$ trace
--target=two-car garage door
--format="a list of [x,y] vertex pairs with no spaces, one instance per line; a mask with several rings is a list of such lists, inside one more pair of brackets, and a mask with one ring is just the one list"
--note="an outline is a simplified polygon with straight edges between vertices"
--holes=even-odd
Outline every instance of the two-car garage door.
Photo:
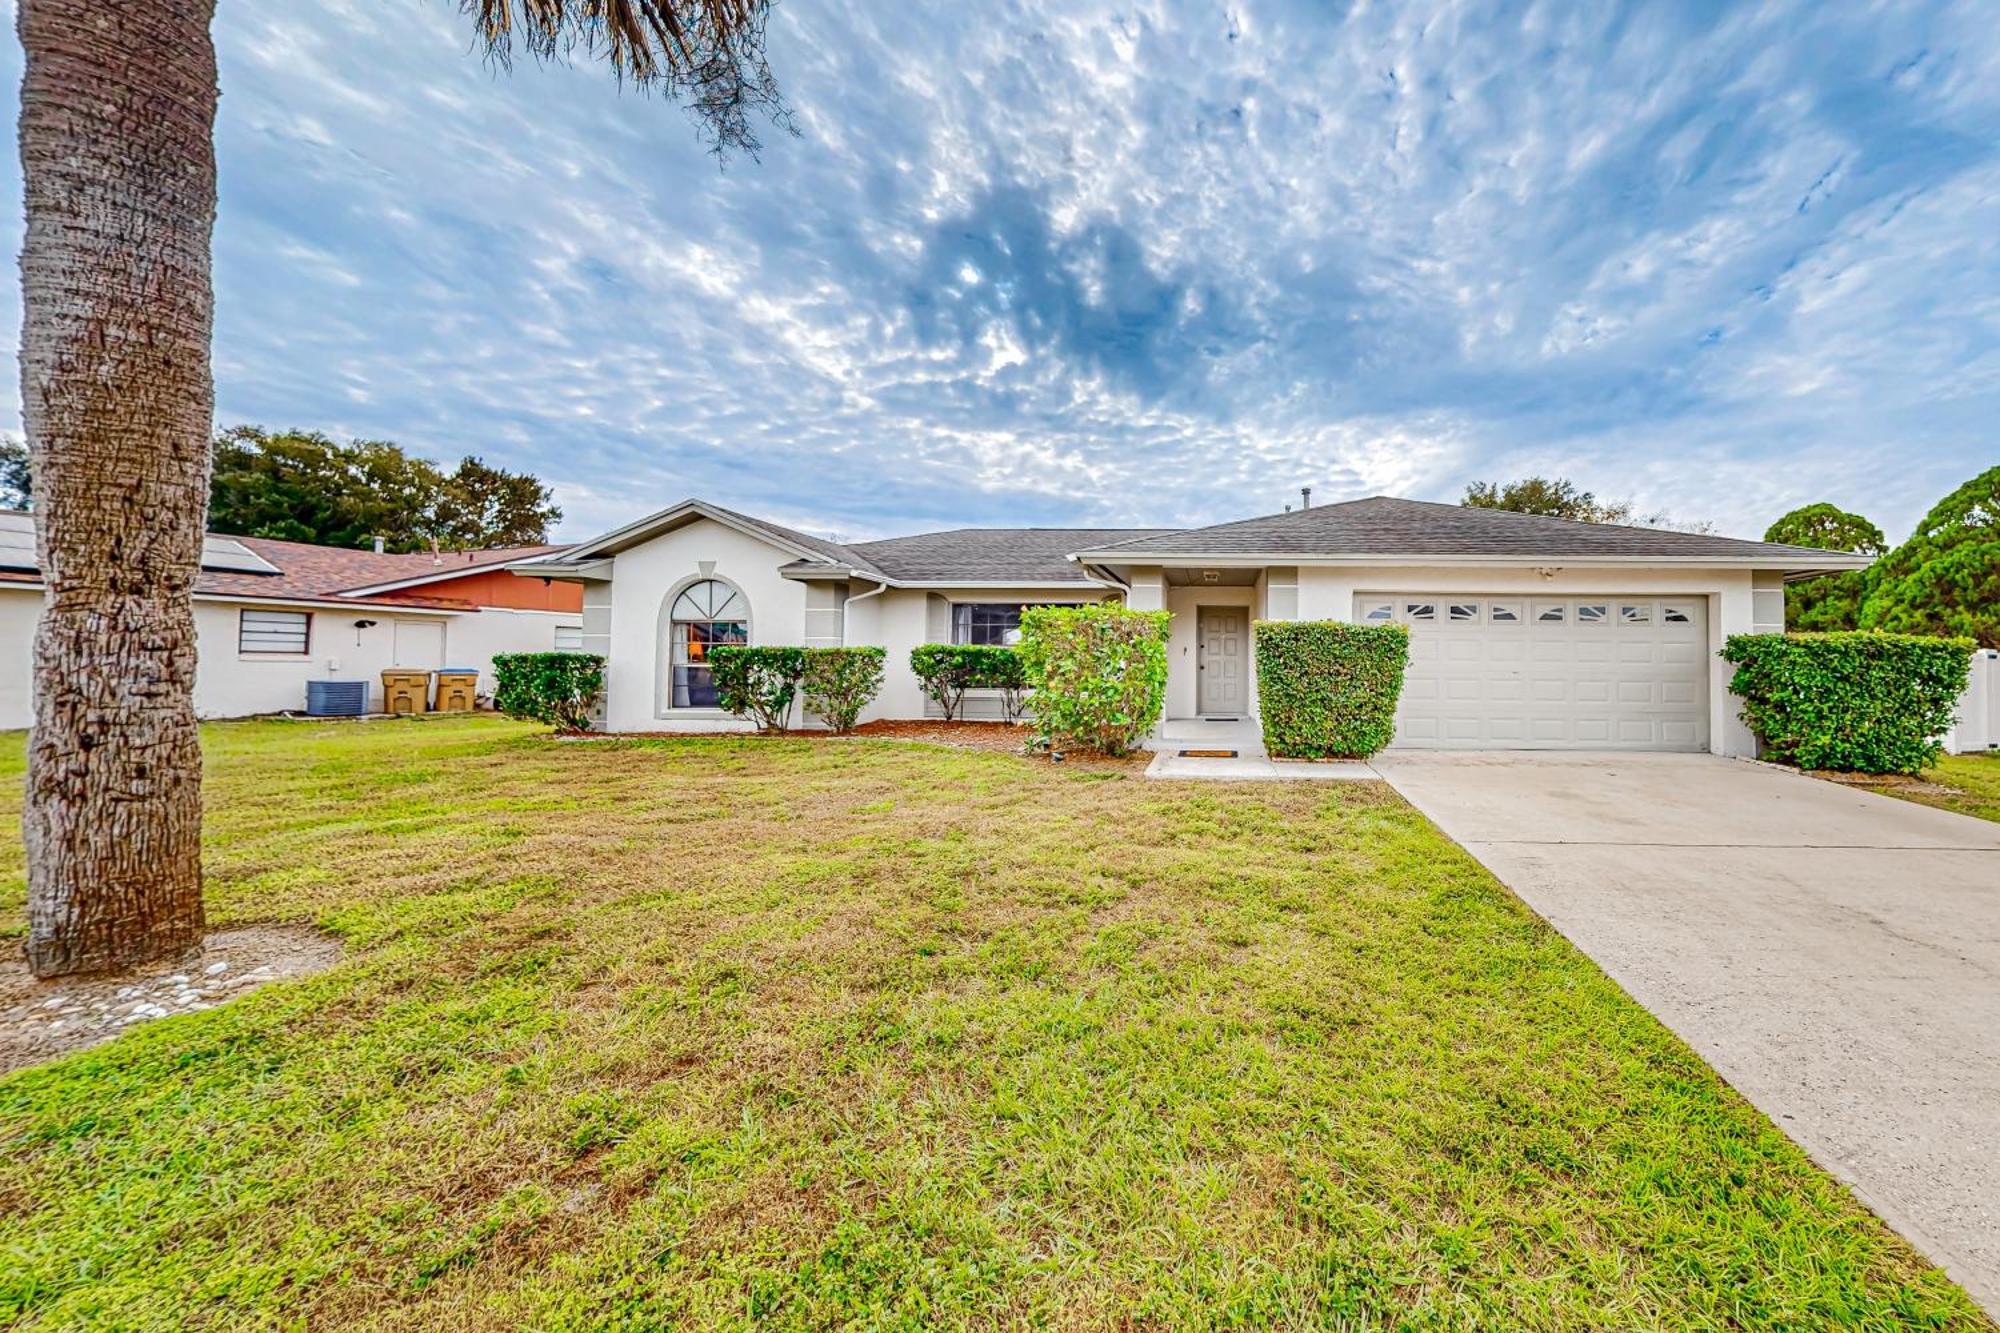
[[1402,622],[1411,630],[1411,658],[1396,719],[1396,746],[1455,749],[1540,749],[1707,750],[1709,741],[1706,599],[1642,596],[1539,597],[1385,593],[1357,595],[1354,616],[1364,623]]

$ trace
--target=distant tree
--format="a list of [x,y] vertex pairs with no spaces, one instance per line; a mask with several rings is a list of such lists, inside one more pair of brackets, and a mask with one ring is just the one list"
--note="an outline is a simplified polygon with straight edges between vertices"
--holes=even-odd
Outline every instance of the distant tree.
[[361,440],[343,444],[316,432],[238,426],[223,432],[216,441],[210,504],[210,524],[213,531],[357,548],[379,535],[391,551],[417,551],[433,544],[458,549],[541,543],[561,516],[546,486],[530,474],[508,472],[467,456],[451,474],[387,441]]
[[480,546],[525,545],[547,542],[550,529],[561,519],[561,510],[552,503],[550,489],[532,475],[491,467],[476,457],[467,456],[444,482],[431,515],[431,529],[442,544],[460,548]]
[[25,509],[31,506],[32,493],[29,453],[25,443],[13,440],[0,440],[0,508]]
[[[1826,632],[1854,630],[1860,627],[1861,607],[1869,586],[1866,569],[1832,573],[1789,584],[1786,589],[1786,628],[1797,631]],[[1811,548],[1880,556],[1887,547],[1882,531],[1866,518],[1823,502],[1795,509],[1774,522],[1764,534],[1764,541]]]
[[1907,541],[1881,558],[1873,568],[1860,618],[1862,628],[1905,633],[1967,636],[1987,647],[2000,647],[2000,465],[1978,475],[1945,497],[1927,514]]
[[1593,493],[1581,490],[1567,479],[1535,476],[1507,483],[1475,482],[1468,486],[1461,502],[1463,506],[1541,515],[1594,523],[1623,523],[1632,516],[1632,505],[1628,502],[1599,502]]

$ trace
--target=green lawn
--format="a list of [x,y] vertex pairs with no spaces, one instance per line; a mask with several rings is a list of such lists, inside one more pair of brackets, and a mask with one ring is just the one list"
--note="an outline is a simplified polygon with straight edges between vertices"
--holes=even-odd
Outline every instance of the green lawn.
[[[351,724],[245,723],[209,727],[211,893],[217,923],[311,919],[347,939],[338,967],[0,1081],[0,1323],[43,1328],[864,1326],[1591,1328],[1985,1327],[1974,1308],[1602,975],[1384,787],[1330,783],[1174,786],[982,753],[870,742],[732,739],[562,744],[500,721]],[[18,933],[22,874],[14,816],[21,743],[0,736],[0,919]]]
[[1924,773],[1923,780],[1945,790],[1922,792],[1892,792],[1929,804],[1990,820],[2000,821],[2000,754],[1988,753],[1942,757],[1937,767]]

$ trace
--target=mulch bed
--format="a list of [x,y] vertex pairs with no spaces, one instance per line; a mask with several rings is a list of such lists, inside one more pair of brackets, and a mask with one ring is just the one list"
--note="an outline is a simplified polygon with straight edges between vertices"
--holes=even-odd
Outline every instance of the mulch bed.
[[1898,774],[1871,774],[1824,770],[1799,770],[1809,776],[1841,785],[1864,789],[1892,791],[1906,795],[1958,796],[1963,794],[1957,788],[1929,781],[1917,776]]
[[[787,730],[785,737],[831,742],[865,739],[913,742],[1017,754],[1037,762],[1051,763],[1048,754],[1028,752],[1027,745],[1031,732],[1027,725],[1002,722],[930,719],[882,720],[862,723],[846,738],[821,730]],[[1118,758],[1092,750],[1064,751],[1056,763],[1094,769],[1140,772],[1152,761],[1152,752],[1141,750]],[[752,733],[650,731],[642,732],[598,733],[556,740],[613,741],[623,739],[713,737],[720,735],[748,736]]]
[[211,933],[198,954],[117,974],[36,980],[19,952],[0,960],[0,1074],[107,1041],[133,1025],[176,1014],[206,1010],[274,980],[310,975],[331,966],[341,954],[339,941],[303,926],[259,925]]

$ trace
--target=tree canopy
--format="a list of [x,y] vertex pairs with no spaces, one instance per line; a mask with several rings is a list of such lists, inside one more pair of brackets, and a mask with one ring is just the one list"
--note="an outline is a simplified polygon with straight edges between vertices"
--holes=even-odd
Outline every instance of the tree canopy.
[[[1882,531],[1866,518],[1822,501],[1793,510],[1771,524],[1762,540],[1790,545],[1879,556],[1887,547]],[[1867,571],[1840,571],[1786,586],[1788,629],[1823,633],[1859,629],[1862,603],[1868,588]]]
[[22,509],[29,507],[32,491],[28,448],[25,443],[13,440],[0,440],[0,508]]
[[437,545],[457,549],[542,543],[561,516],[548,487],[530,474],[509,472],[467,455],[450,473],[390,442],[365,439],[342,444],[316,432],[239,426],[220,433],[215,444],[209,526],[215,532],[360,548],[379,535],[389,551],[416,551]]
[[1568,479],[1533,476],[1508,483],[1476,482],[1469,484],[1460,503],[1464,506],[1533,514],[1594,523],[1624,524],[1697,533],[1713,533],[1713,525],[1706,521],[1680,521],[1663,511],[1638,516],[1631,501],[1601,501],[1591,492],[1582,490]]
[[1974,637],[1983,647],[2000,647],[2000,466],[1995,466],[1968,481],[1934,505],[1907,541],[1880,559],[1869,571],[1868,589],[1860,614],[1861,628],[1893,632]]
[[1632,505],[1628,502],[1600,502],[1592,492],[1582,490],[1567,479],[1534,476],[1507,483],[1475,482],[1468,485],[1461,503],[1465,506],[1541,515],[1594,523],[1622,523],[1632,518]]

